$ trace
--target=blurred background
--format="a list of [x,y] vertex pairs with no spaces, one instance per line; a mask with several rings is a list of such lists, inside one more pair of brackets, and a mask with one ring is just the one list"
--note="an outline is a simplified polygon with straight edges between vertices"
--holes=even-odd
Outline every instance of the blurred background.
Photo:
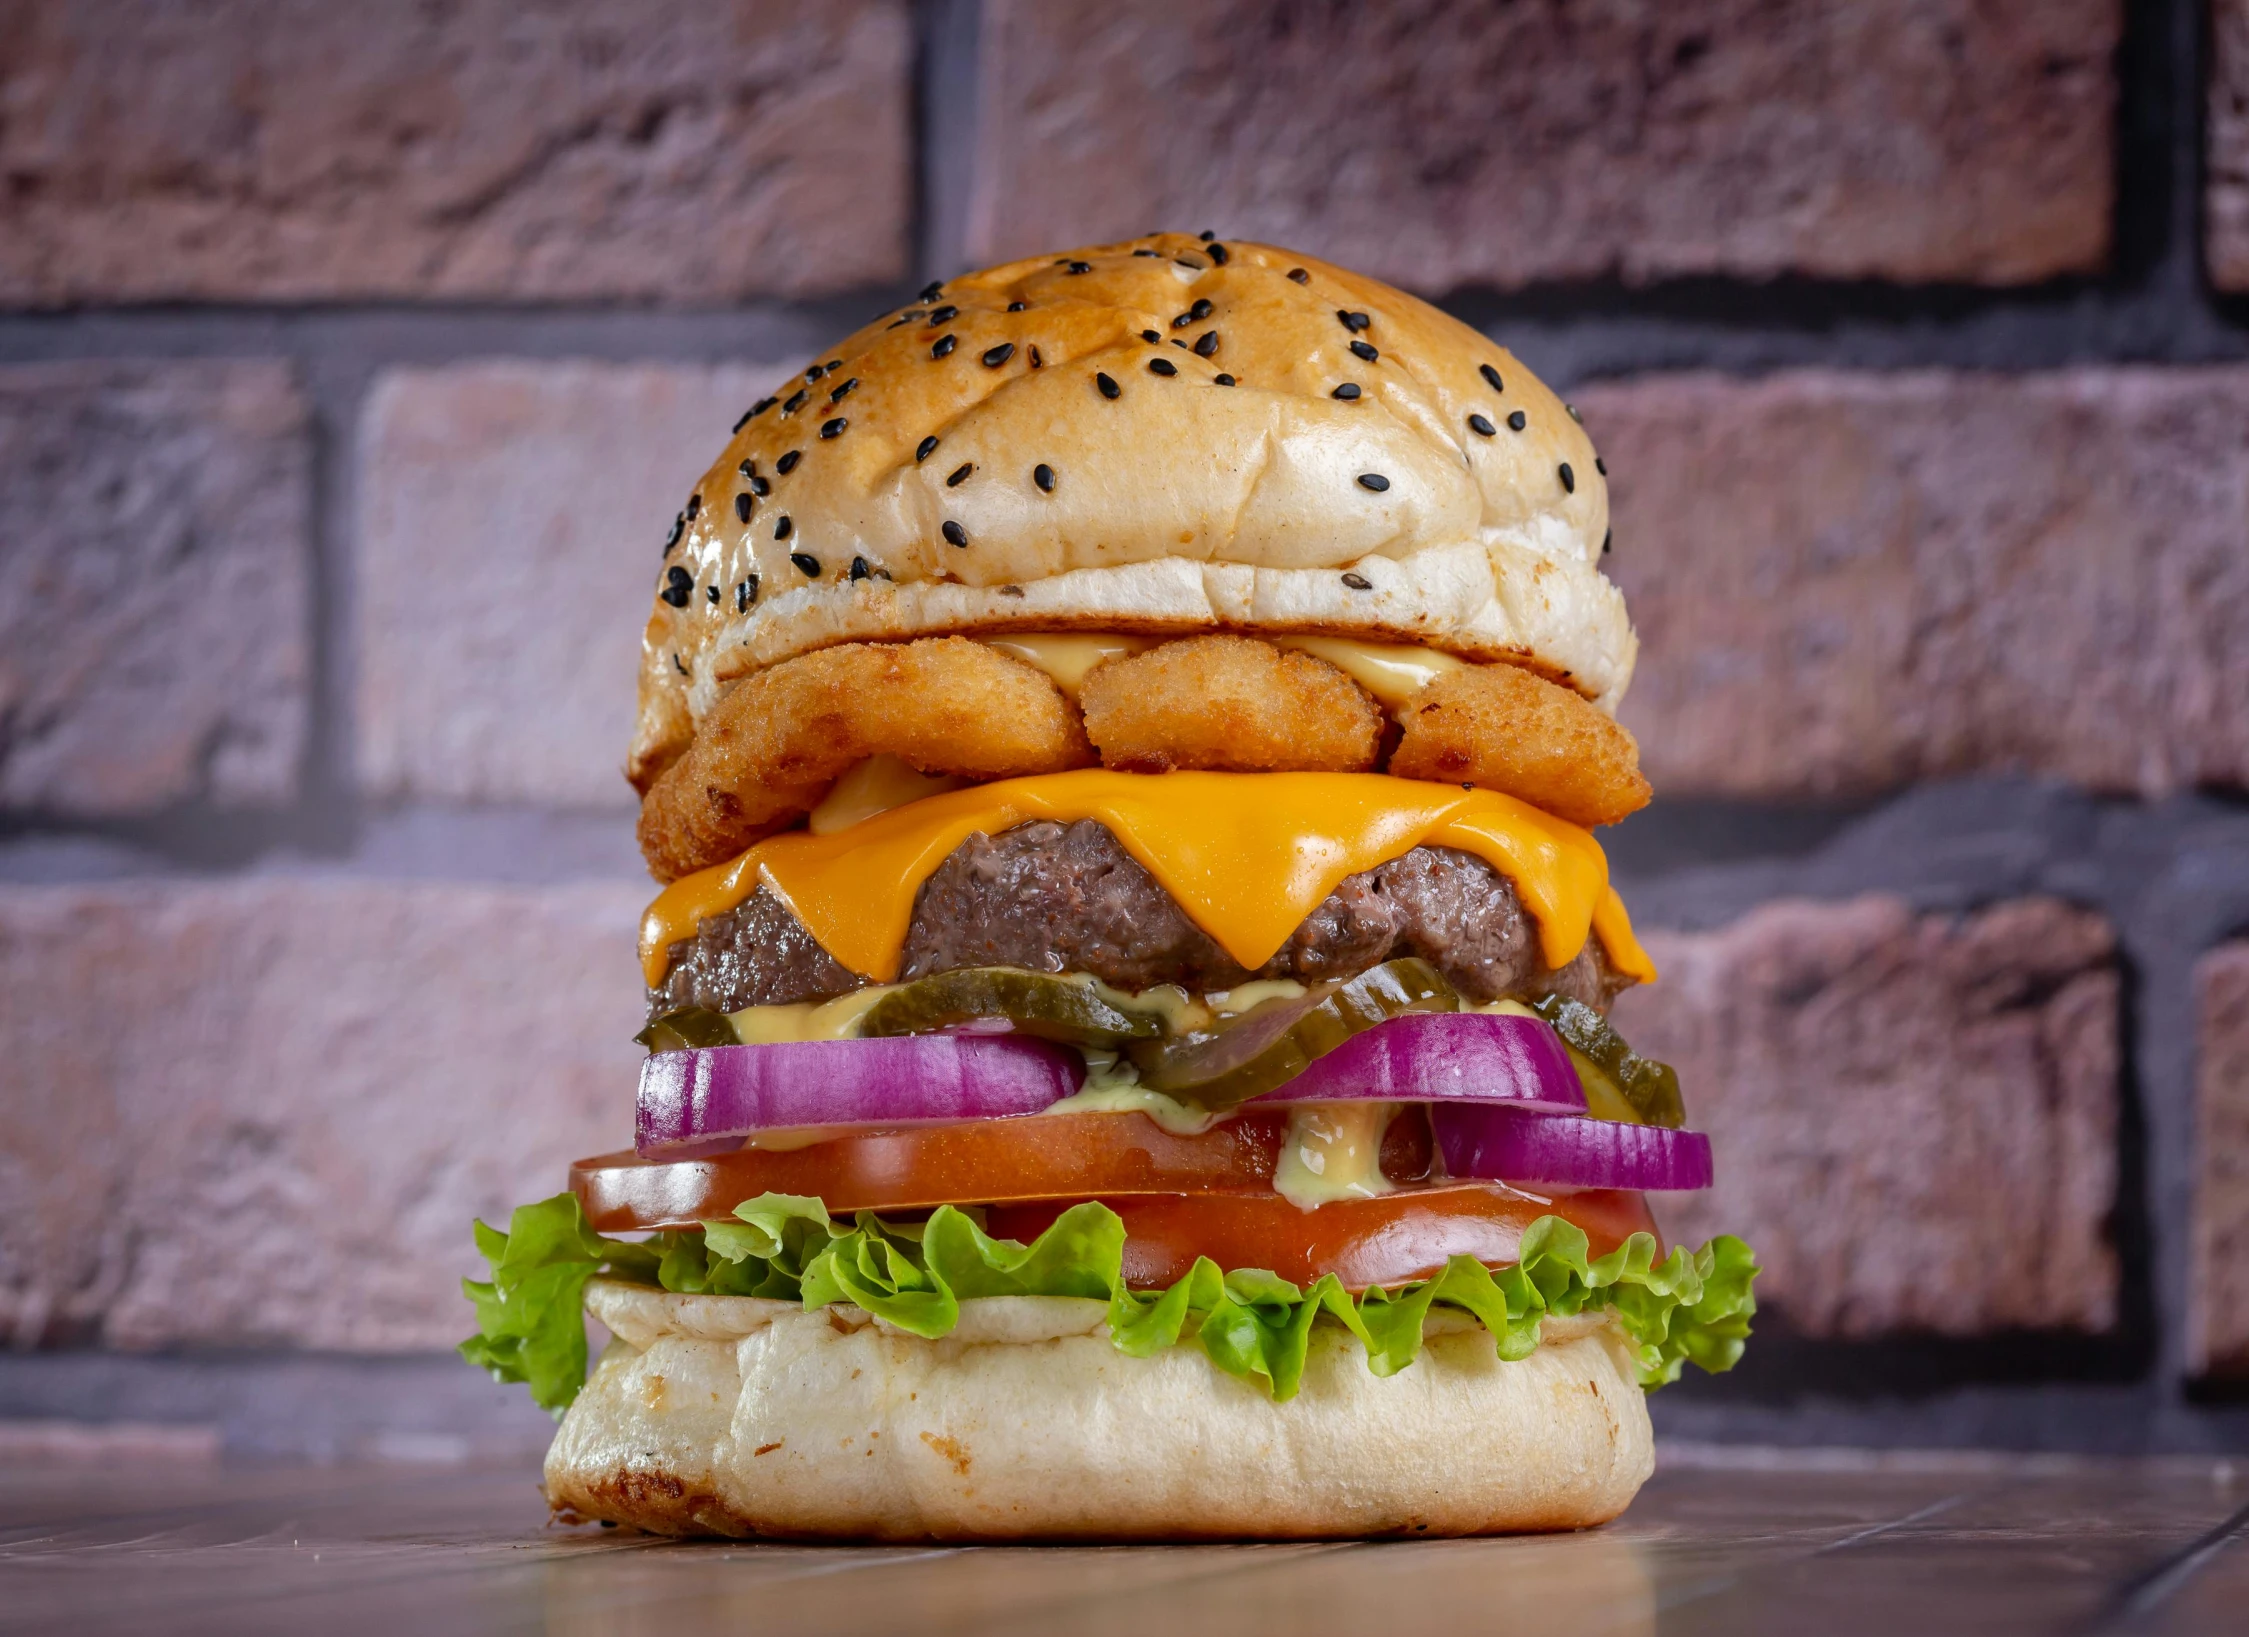
[[0,1451],[458,1460],[537,1449],[545,1418],[455,1361],[470,1219],[555,1190],[568,1159],[628,1140],[639,1000],[631,940],[645,897],[622,776],[639,629],[669,518],[750,400],[885,304],[965,266],[1160,227],[1278,241],[1397,281],[1489,332],[1576,401],[1614,476],[1615,557],[1645,648],[1628,704],[1660,800],[1608,839],[1666,979],[1619,1013],[1636,1045],[1677,1061],[1722,1158],[1720,1187],[1670,1215],[1679,1232],[1740,1231],[1764,1253],[1767,1318],[1743,1368],[1658,1394],[1658,1428],[1676,1441],[2127,1450],[2249,1449],[2249,36],[2249,0],[1934,0],[1291,4],[1276,0],[437,0],[340,6],[306,0],[0,2],[0,1332]]

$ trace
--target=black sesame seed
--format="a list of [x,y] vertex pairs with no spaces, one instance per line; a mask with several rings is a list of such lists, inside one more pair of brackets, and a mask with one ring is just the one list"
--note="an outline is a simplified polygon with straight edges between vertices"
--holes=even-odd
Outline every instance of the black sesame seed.
[[1207,298],[1195,300],[1188,311],[1190,319],[1198,322],[1211,316],[1214,310],[1214,304]]
[[1195,343],[1192,350],[1199,356],[1207,358],[1215,355],[1219,345],[1219,332],[1212,330],[1204,333]]
[[829,360],[821,367],[823,373],[831,373],[841,368],[842,360]]
[[1360,486],[1372,492],[1383,492],[1389,490],[1390,484],[1388,477],[1378,473],[1361,473],[1356,480]]
[[739,464],[738,471],[744,479],[756,477],[756,462],[754,458],[746,458]]
[[1180,312],[1170,322],[1172,328],[1183,328],[1195,321],[1191,312]]
[[950,355],[958,345],[957,337],[950,333],[939,338],[931,347],[931,356],[935,359],[941,359]]
[[1105,372],[1097,372],[1095,378],[1096,385],[1104,397],[1113,400],[1120,396],[1121,390],[1117,382]]
[[1078,260],[1071,260],[1066,265],[1068,273],[1075,275],[1089,273],[1093,270],[1090,263]]
[[1214,377],[1214,384],[1221,386],[1230,387],[1236,385],[1236,379],[1231,374],[1221,373]]
[[924,310],[919,308],[909,308],[887,326],[891,328],[899,327],[925,317]]
[[1371,582],[1363,576],[1355,572],[1344,572],[1341,576],[1342,582],[1349,588],[1362,591],[1371,590],[1372,586]]
[[1611,551],[1613,540],[1613,526],[1605,532],[1601,551],[1604,556]]
[[1012,313],[1027,310],[1028,303],[1019,300],[1008,304],[1006,311]]
[[784,414],[793,414],[800,408],[808,395],[806,390],[801,389],[794,393],[783,403],[782,408]]
[[664,543],[664,555],[668,555],[677,546],[683,535],[685,527],[685,513],[675,514],[675,518],[667,533]]
[[1495,435],[1496,429],[1493,423],[1480,413],[1472,413],[1466,420],[1471,429],[1481,436],[1489,438]]
[[1331,397],[1346,401],[1353,401],[1361,397],[1361,390],[1357,383],[1345,382],[1334,388]]
[[807,383],[814,383],[821,379],[826,372],[826,365],[814,364],[804,374],[804,378]]
[[851,563],[849,574],[849,578],[854,581],[862,580],[869,577],[870,570],[865,558],[861,556],[854,556]]
[[961,524],[953,520],[945,520],[941,527],[941,532],[945,540],[954,546],[965,548],[968,544],[968,538],[965,530]]
[[660,593],[662,600],[675,608],[685,608],[692,595],[695,580],[685,568],[676,565],[667,570],[665,587]]
[[777,400],[771,396],[759,400],[734,423],[733,432],[738,434],[749,421],[766,409],[771,407]]
[[1170,344],[1183,350],[1187,350],[1187,343],[1176,338],[1171,338]]
[[1606,477],[1608,470],[1605,463],[1605,459],[1597,456],[1595,462],[1596,471],[1601,475]]
[[1149,360],[1147,367],[1150,372],[1165,377],[1172,377],[1177,375],[1176,366],[1167,358],[1160,357]]
[[1042,492],[1051,493],[1055,487],[1056,475],[1051,467],[1043,462],[1034,467],[1033,476],[1034,483]]
[[764,497],[770,493],[771,486],[769,480],[762,476],[754,475],[750,479],[749,486],[752,493],[759,497]]
[[1504,388],[1501,376],[1495,366],[1486,362],[1479,367],[1479,373],[1495,392],[1503,392]]
[[790,561],[799,571],[809,577],[817,577],[821,571],[821,564],[817,558],[807,553],[798,552],[791,554]]
[[1286,276],[1292,281],[1302,284],[1308,284],[1310,275],[1307,270],[1300,266],[1291,270]]
[[1565,410],[1572,420],[1582,425],[1582,417],[1580,413],[1572,403],[1565,402]]
[[734,507],[739,523],[746,524],[751,520],[754,504],[754,497],[748,491],[736,494]]
[[1226,266],[1230,258],[1230,252],[1223,243],[1213,242],[1208,245],[1208,253],[1214,263],[1220,266]]
[[782,455],[777,462],[777,469],[781,474],[786,475],[792,471],[801,459],[801,450],[791,450]]
[[754,572],[736,586],[735,601],[738,612],[746,612],[757,598],[759,578]]
[[1027,356],[1030,367],[1035,370],[1043,367],[1043,358],[1036,344],[1030,344],[1027,348]]
[[1377,361],[1380,355],[1377,347],[1363,341],[1355,340],[1349,343],[1349,350],[1356,356],[1366,361]]
[[1206,243],[1213,241],[1216,238],[1215,231],[1206,229],[1201,231],[1198,235],[1199,239]]
[[701,502],[699,493],[692,495],[686,507],[683,516],[689,520],[695,519],[699,514]]
[[927,322],[932,326],[938,326],[950,322],[958,313],[957,306],[946,305],[935,308],[929,313]]
[[832,439],[842,434],[848,428],[848,421],[840,416],[821,423],[818,435],[823,439]]
[[1191,258],[1181,257],[1174,259],[1176,265],[1198,272],[1205,270],[1204,264]]
[[773,537],[776,541],[787,540],[793,531],[793,520],[789,515],[783,514],[777,521]]
[[718,605],[722,595],[720,587],[715,584],[705,587],[707,601],[714,606]]
[[829,393],[829,401],[831,405],[838,403],[859,385],[859,378],[854,377],[848,379]]
[[1335,315],[1347,330],[1355,334],[1362,332],[1371,326],[1371,317],[1366,312],[1339,309]]
[[973,463],[964,463],[948,475],[945,481],[947,487],[956,487],[964,481],[972,474],[974,467]]
[[1560,464],[1558,468],[1558,475],[1566,493],[1574,493],[1576,485],[1574,473],[1570,465],[1566,462]]
[[1131,253],[1135,256],[1161,259],[1161,251],[1145,248],[1138,248]]
[[914,457],[917,463],[923,462],[938,446],[939,440],[934,434],[924,437],[917,446]]
[[692,674],[681,659],[679,654],[675,652],[671,656],[675,669],[683,676]]
[[918,295],[917,299],[924,303],[934,302],[942,292],[942,281],[929,283]]
[[1156,344],[1163,339],[1159,331],[1151,330],[1144,330],[1140,333],[1141,339],[1150,344]]
[[1012,358],[1016,350],[1014,343],[1003,343],[986,350],[981,356],[981,361],[986,367],[995,368],[1002,366]]
[[1510,413],[1506,421],[1511,430],[1521,432],[1526,428],[1527,418],[1524,412],[1519,410]]

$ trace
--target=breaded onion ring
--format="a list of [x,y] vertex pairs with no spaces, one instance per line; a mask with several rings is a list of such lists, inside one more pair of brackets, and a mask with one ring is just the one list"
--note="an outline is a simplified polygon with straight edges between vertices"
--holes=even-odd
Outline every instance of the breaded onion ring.
[[1615,822],[1646,805],[1652,792],[1638,769],[1637,745],[1628,731],[1572,691],[1510,664],[1485,664],[1441,676],[1416,697],[1403,716],[1403,735],[1387,771],[1403,777],[1472,783],[1512,795],[1554,815],[1588,827]]
[[1172,641],[1140,655],[1106,661],[1088,674],[1080,695],[1087,733],[1109,768],[1139,772],[1191,769],[1227,771],[1367,771],[1375,767],[1384,718],[1372,699],[1336,666],[1247,637],[1212,635]]
[[837,776],[865,758],[888,753],[922,772],[983,780],[1060,771],[1092,764],[1094,758],[1075,711],[1045,674],[969,638],[939,637],[902,644],[851,644],[800,656],[748,677],[708,715],[691,747],[654,782],[642,806],[637,834],[651,873],[662,882],[726,860],[815,807]]

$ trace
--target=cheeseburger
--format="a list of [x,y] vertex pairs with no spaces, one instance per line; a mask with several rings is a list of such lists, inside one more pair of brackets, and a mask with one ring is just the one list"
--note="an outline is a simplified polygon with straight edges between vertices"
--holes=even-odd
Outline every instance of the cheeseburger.
[[[481,1325],[463,1352],[563,1416],[544,1475],[557,1511],[675,1534],[910,1540],[1285,1538],[1560,1529],[1614,1517],[1652,1470],[1646,1389],[1740,1355],[1756,1267],[1739,1240],[1667,1246],[1648,1196],[1709,1185],[1712,1161],[1669,1067],[1636,1054],[1606,1020],[1618,992],[1654,978],[1592,832],[1646,803],[1634,741],[1614,720],[1637,644],[1609,581],[1606,470],[1571,409],[1482,334],[1393,289],[1281,248],[1161,234],[947,280],[829,349],[750,408],[665,534],[627,766],[656,893],[640,932],[648,1021],[633,1148],[577,1162],[567,1190],[476,1233],[492,1274],[467,1286]],[[588,1380],[586,1314],[611,1337]]]

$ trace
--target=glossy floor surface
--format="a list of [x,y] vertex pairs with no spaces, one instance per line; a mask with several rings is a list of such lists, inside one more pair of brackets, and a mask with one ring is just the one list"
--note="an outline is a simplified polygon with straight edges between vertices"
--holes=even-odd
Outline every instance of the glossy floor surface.
[[606,1637],[726,1633],[1224,1634],[1439,1631],[1639,1633],[2249,1632],[2249,1465],[1782,1456],[1708,1450],[1676,1454],[1619,1524],[1578,1536],[1479,1541],[1204,1547],[909,1549],[676,1543],[593,1528],[550,1527],[529,1473],[422,1469],[231,1470],[175,1464],[128,1471],[17,1467],[0,1473],[0,1631],[226,1633],[535,1632]]

